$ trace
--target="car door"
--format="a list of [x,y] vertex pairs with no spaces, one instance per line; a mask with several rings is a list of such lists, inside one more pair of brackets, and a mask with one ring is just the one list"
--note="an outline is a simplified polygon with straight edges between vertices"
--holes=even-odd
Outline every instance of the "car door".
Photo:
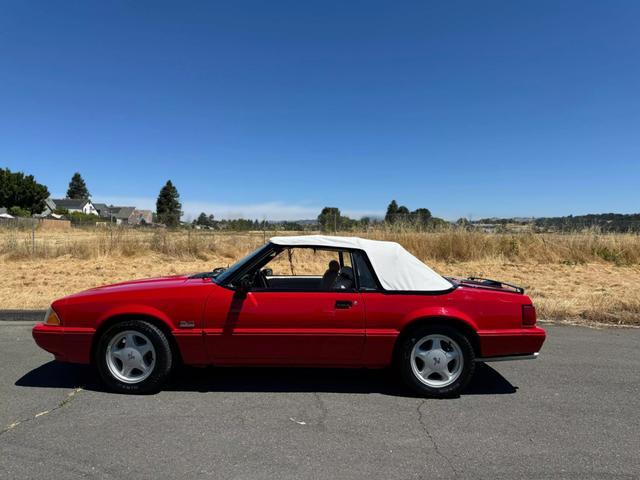
[[355,291],[250,291],[245,294],[240,294],[230,289],[224,289],[225,293],[205,305],[204,326],[205,342],[209,359],[212,363],[223,364],[354,365],[361,363],[365,334],[365,324],[363,304],[359,293]]

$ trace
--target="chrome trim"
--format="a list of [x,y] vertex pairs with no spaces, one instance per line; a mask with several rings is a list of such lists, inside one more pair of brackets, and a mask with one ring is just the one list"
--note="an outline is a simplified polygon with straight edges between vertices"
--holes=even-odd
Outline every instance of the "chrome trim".
[[474,359],[477,362],[494,362],[501,361],[524,360],[534,360],[538,358],[539,353],[537,351],[536,353],[530,354],[521,355],[503,356],[479,358]]

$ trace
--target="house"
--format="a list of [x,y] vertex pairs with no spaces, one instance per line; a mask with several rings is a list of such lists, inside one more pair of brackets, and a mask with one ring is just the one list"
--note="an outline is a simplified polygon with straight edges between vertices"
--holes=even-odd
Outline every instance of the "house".
[[2,207],[1,209],[0,207],[0,218],[5,218],[10,219],[14,218],[13,216],[9,214],[7,208]]
[[153,212],[150,210],[143,210],[135,209],[129,219],[129,224],[140,225],[151,225],[153,222]]
[[110,213],[109,217],[118,224],[137,225],[151,225],[153,222],[153,214],[151,210],[144,210],[136,209],[135,207],[109,206],[108,208]]
[[89,199],[71,199],[67,198],[61,199],[56,199],[48,198],[45,202],[47,207],[43,213],[44,214],[48,208],[49,213],[54,211],[57,209],[64,209],[71,213],[78,212],[93,215],[98,215],[98,212]]
[[99,216],[103,218],[110,218],[111,214],[110,207],[103,203],[93,203],[94,207],[98,213]]
[[133,213],[135,211],[135,207],[121,206],[115,206],[111,205],[109,208],[110,215],[108,216],[117,224],[129,224],[129,218]]

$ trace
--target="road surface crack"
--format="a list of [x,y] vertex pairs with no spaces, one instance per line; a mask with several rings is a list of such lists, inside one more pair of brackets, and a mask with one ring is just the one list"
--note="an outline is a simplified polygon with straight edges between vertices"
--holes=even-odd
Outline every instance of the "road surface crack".
[[[326,420],[328,416],[328,410],[324,402],[319,393],[315,392],[312,393],[315,406],[308,405],[298,417],[289,417],[289,420],[299,425],[311,425],[322,431],[327,431]],[[316,415],[311,414],[311,410],[315,411],[316,410],[320,412]],[[314,419],[315,421],[311,423],[305,419]]]
[[328,410],[324,402],[319,393],[315,392],[313,394],[317,407],[320,412],[320,414],[317,420],[317,425],[321,430],[326,431],[326,421],[328,414]]
[[451,459],[442,452],[434,438],[430,432],[423,413],[421,408],[426,404],[426,400],[423,399],[417,406],[418,420],[422,428],[430,442],[433,446],[435,453],[445,461],[449,466],[453,473],[455,478],[458,478],[459,474]]
[[61,409],[70,404],[78,393],[82,391],[82,387],[78,387],[73,390],[67,394],[68,395],[54,407],[50,409],[39,412],[32,416],[23,419],[17,420],[6,426],[4,429],[0,430],[0,436],[4,435],[18,426],[35,420],[39,418],[50,414],[56,411]]

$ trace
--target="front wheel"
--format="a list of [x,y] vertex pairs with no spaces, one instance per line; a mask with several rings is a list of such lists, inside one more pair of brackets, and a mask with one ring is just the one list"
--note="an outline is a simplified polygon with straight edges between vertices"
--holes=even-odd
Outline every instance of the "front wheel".
[[400,350],[399,367],[404,381],[412,390],[421,395],[436,397],[445,397],[456,396],[465,388],[472,376],[475,369],[474,356],[474,351],[467,337],[452,327],[441,325],[435,325],[416,328],[405,339]]
[[96,350],[96,365],[103,380],[112,390],[122,393],[142,394],[158,391],[170,373],[172,366],[172,354],[169,342],[165,334],[155,326],[148,322],[141,320],[130,320],[117,323],[106,330],[99,340]]

